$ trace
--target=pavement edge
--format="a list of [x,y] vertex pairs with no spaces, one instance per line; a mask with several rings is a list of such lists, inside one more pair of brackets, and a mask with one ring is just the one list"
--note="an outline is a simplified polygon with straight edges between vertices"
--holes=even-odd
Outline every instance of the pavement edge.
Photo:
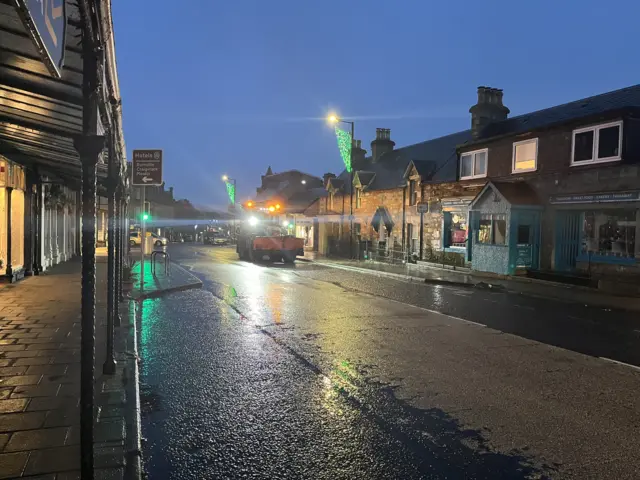
[[135,301],[129,301],[125,308],[128,321],[124,328],[128,329],[125,355],[124,382],[126,401],[126,424],[125,465],[124,480],[140,480],[143,475],[142,469],[141,422],[141,405],[139,383],[139,364],[137,332],[137,305]]
[[131,300],[138,301],[142,301],[147,299],[160,297],[168,294],[191,289],[202,288],[203,282],[194,275],[176,263],[172,262],[171,268],[178,268],[186,275],[192,279],[190,282],[178,285],[160,289],[156,289],[142,293],[135,293],[130,296]]

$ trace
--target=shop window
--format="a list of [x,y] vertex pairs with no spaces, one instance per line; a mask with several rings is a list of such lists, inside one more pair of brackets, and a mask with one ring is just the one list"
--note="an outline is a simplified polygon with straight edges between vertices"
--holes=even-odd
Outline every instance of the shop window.
[[513,162],[512,169],[513,173],[517,173],[535,171],[537,167],[537,154],[538,138],[529,140],[513,143]]
[[585,211],[584,215],[583,230],[583,242],[582,249],[584,253],[627,258],[635,257],[637,219],[635,210],[622,210]]
[[477,243],[499,245],[506,245],[506,215],[502,214],[498,215],[482,214],[479,220],[478,238]]
[[622,136],[622,127],[623,123],[621,121],[575,130],[573,133],[573,143],[572,166],[592,163],[616,161],[621,160]]
[[444,241],[443,243],[445,248],[453,247],[454,248],[462,248],[466,247],[468,231],[468,219],[466,214],[459,212],[444,212],[444,224],[443,228],[444,236]]
[[470,152],[461,155],[460,160],[460,180],[486,177],[487,173],[487,163],[488,149]]

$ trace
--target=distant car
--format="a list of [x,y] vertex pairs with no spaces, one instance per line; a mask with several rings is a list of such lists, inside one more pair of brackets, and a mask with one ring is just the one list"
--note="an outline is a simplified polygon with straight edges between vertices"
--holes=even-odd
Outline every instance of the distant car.
[[203,237],[203,243],[213,245],[228,245],[230,240],[229,237],[223,234],[219,233],[205,233]]
[[[168,241],[165,237],[163,237],[151,232],[147,232],[147,236],[153,238],[153,242],[154,246],[159,247],[163,247],[167,245]],[[132,247],[141,245],[141,239],[142,237],[141,232],[131,232],[130,234],[129,243]]]

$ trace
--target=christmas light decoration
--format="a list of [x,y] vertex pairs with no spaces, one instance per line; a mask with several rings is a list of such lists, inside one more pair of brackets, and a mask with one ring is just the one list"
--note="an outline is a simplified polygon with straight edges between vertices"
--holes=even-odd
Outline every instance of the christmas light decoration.
[[352,139],[350,133],[335,126],[335,131],[336,133],[339,150],[344,163],[347,170],[347,172],[351,172],[352,168],[351,163],[351,159]]
[[232,182],[227,181],[225,182],[228,196],[231,204],[235,204],[235,186]]

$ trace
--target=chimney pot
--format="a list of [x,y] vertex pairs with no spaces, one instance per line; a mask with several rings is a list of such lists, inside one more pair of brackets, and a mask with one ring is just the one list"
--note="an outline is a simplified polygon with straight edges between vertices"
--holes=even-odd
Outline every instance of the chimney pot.
[[472,115],[472,134],[475,139],[479,138],[481,131],[490,123],[505,120],[510,112],[508,108],[503,105],[503,90],[490,87],[480,86],[477,91],[478,93],[478,99],[477,104],[471,107],[469,111]]

